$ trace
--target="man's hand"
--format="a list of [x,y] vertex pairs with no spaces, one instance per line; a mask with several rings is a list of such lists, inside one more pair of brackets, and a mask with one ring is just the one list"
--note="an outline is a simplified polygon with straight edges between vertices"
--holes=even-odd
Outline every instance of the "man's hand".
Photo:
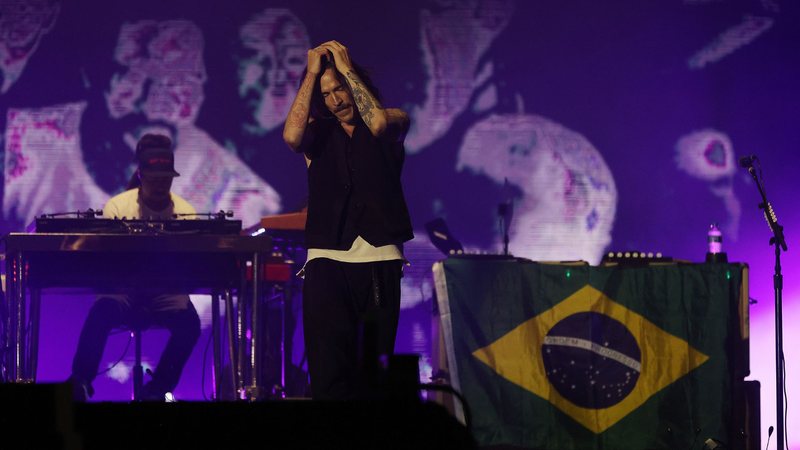
[[332,40],[319,45],[332,55],[337,71],[342,74],[349,86],[353,100],[363,121],[369,129],[372,135],[377,137],[383,135],[387,127],[387,115],[380,103],[360,78],[354,69],[347,48],[337,41]]
[[346,47],[337,41],[332,40],[322,44],[316,48],[321,48],[330,53],[333,57],[336,68],[341,74],[345,75],[354,68],[353,67],[348,51]]
[[321,46],[307,50],[307,56],[308,60],[306,74],[296,95],[284,124],[283,139],[291,149],[297,152],[305,152],[309,144],[313,139],[312,133],[307,128],[310,118],[310,108],[313,91],[318,76],[322,68],[323,60],[327,61],[329,57],[329,51]]
[[308,50],[307,72],[316,75],[320,73],[322,66],[323,57],[326,61],[328,57],[328,50],[321,46],[316,47]]

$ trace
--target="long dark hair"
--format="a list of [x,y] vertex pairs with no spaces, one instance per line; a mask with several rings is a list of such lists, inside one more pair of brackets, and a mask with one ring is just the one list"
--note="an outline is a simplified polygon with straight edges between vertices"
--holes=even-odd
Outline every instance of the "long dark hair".
[[[343,74],[338,71],[332,61],[328,61],[323,63],[320,73],[317,75],[311,98],[311,116],[315,119],[333,119],[334,117],[330,112],[326,106],[320,91],[320,80],[322,75],[327,69],[332,69],[340,83],[350,91],[350,87]],[[380,92],[374,84],[367,70],[353,61],[353,69],[367,88],[380,103],[381,97]],[[300,80],[304,79],[307,68]]]

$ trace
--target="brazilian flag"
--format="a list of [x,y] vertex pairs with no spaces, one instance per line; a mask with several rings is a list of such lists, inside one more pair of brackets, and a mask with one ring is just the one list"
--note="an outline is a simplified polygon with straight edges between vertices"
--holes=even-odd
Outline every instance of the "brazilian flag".
[[737,449],[736,388],[748,372],[748,342],[746,266],[738,264],[671,264],[634,267],[542,264],[507,258],[464,257],[451,258],[434,266],[437,293],[451,381],[464,395],[472,413],[473,434],[480,445],[511,445],[525,448],[562,450],[575,449],[701,449],[705,440],[711,437]]

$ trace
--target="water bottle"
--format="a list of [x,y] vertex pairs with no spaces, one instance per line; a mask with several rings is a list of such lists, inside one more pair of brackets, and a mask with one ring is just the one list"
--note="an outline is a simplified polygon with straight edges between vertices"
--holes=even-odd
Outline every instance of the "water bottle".
[[722,235],[721,231],[716,223],[712,223],[709,227],[707,238],[708,250],[706,254],[706,262],[727,262],[727,255],[722,250]]

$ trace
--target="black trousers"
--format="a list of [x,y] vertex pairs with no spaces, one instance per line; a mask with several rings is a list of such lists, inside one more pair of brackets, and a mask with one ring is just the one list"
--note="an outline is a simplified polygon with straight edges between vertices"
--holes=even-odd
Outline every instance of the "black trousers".
[[303,299],[304,336],[313,398],[317,400],[341,400],[371,397],[376,386],[381,358],[389,356],[393,353],[398,323],[400,304],[400,281],[402,274],[402,260],[361,263],[346,263],[319,257],[308,262],[305,268]]
[[145,329],[154,325],[166,328],[171,334],[154,373],[150,386],[155,392],[172,392],[177,385],[182,371],[200,335],[200,321],[195,309],[187,295],[135,295],[109,295],[98,298],[91,308],[81,331],[77,350],[73,360],[72,371],[72,379],[81,383],[90,384],[96,376],[107,340],[112,329],[122,327],[134,327]]

